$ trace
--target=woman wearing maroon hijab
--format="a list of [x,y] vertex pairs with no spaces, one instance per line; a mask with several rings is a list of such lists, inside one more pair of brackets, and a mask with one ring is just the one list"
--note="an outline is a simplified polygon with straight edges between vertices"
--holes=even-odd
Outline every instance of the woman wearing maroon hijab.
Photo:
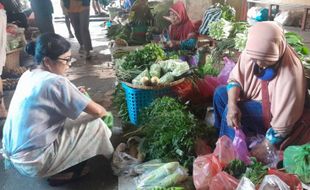
[[196,45],[197,40],[197,36],[195,27],[191,20],[189,18],[186,11],[185,5],[180,1],[179,1],[172,5],[169,12],[169,17],[164,17],[171,22],[168,33],[169,35],[169,40],[167,44],[168,48],[181,49],[194,49]]

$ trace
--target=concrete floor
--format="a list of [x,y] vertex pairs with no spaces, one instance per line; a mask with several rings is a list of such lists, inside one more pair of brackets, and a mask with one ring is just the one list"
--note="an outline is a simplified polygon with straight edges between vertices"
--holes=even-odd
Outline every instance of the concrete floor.
[[[115,74],[111,66],[111,57],[108,50],[108,41],[105,37],[106,30],[105,30],[100,26],[103,22],[90,22],[90,30],[94,48],[92,60],[87,61],[78,54],[79,45],[75,39],[68,39],[72,44],[72,49],[73,55],[77,60],[72,66],[67,76],[72,82],[78,86],[85,86],[89,88],[89,93],[92,98],[109,110],[113,111],[111,105],[111,100],[115,84]],[[4,166],[0,156],[0,190],[20,190],[24,189],[41,190],[57,189],[62,190],[69,189],[82,190],[86,189],[91,190],[118,190],[118,178],[112,175],[109,161],[102,157],[96,157],[90,160],[91,173],[83,179],[60,187],[50,187],[46,180],[26,177],[22,176],[13,169],[9,170],[4,170]],[[118,146],[121,132],[120,122],[119,119],[116,119],[116,125],[113,131],[112,142],[114,146]],[[65,37],[69,35],[63,22],[55,22],[55,28],[57,33]],[[5,100],[7,107],[14,91],[5,91]],[[24,64],[31,61],[31,58],[23,55]],[[2,139],[1,134],[0,135],[0,139]]]

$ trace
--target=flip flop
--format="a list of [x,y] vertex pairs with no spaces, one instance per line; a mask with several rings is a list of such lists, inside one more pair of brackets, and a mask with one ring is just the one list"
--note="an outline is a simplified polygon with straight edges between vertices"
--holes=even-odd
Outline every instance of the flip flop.
[[85,167],[77,169],[74,171],[64,173],[60,173],[53,176],[47,179],[49,185],[52,186],[58,186],[62,185],[75,181],[84,177],[89,174],[90,170],[90,168],[86,166]]

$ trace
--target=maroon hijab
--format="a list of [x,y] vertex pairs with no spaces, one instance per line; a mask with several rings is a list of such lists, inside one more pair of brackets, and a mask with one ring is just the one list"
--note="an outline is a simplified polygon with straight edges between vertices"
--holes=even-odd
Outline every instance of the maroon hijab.
[[191,38],[196,38],[196,31],[194,25],[189,18],[187,14],[185,6],[183,2],[181,1],[179,1],[172,5],[172,6],[169,11],[173,11],[176,15],[177,14],[181,21],[178,25],[170,25],[169,31],[169,35],[172,41],[173,40],[178,40],[176,41],[185,40]]

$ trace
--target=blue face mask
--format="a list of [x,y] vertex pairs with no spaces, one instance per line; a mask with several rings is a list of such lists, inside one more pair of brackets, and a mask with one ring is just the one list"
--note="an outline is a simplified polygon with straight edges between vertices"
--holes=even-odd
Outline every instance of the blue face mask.
[[277,64],[274,66],[268,67],[263,69],[261,68],[255,63],[254,68],[254,73],[259,79],[269,81],[273,79],[277,74],[277,70],[275,66],[277,65]]

